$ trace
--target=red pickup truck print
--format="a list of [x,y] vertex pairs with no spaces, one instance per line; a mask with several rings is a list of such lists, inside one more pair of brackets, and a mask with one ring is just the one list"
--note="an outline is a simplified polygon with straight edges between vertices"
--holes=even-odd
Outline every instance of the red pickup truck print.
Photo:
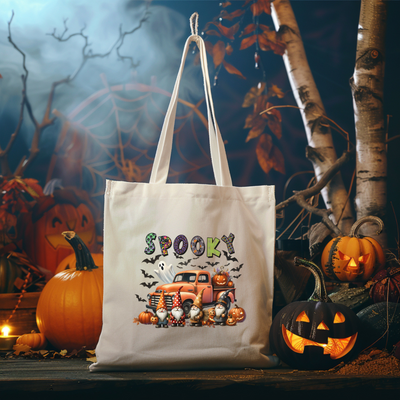
[[168,310],[170,311],[172,306],[174,295],[182,285],[183,286],[180,293],[185,313],[188,315],[192,304],[199,292],[204,289],[202,301],[204,309],[205,308],[213,307],[222,293],[229,289],[233,290],[228,294],[229,298],[228,310],[235,299],[235,286],[219,286],[217,287],[213,285],[211,276],[208,271],[188,270],[176,274],[172,283],[160,285],[156,289],[156,291],[148,294],[149,303],[146,307],[154,311],[155,311],[162,291],[164,290],[164,295]]

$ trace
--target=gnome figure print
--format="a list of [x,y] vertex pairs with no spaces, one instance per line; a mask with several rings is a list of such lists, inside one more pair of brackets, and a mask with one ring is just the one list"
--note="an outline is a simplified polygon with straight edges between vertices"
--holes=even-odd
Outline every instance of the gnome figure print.
[[156,310],[156,316],[158,317],[158,321],[156,325],[155,326],[156,328],[165,327],[163,328],[168,328],[168,314],[167,307],[164,295],[164,291],[162,291]]
[[228,296],[229,292],[233,289],[230,289],[222,293],[218,300],[217,300],[215,308],[214,325],[226,325],[226,321],[228,318],[228,314],[230,303],[230,301]]
[[174,297],[171,311],[170,316],[170,320],[172,328],[173,327],[184,327],[185,325],[185,315],[184,311],[182,307],[182,302],[180,292],[183,287],[184,286],[181,286],[176,293]]
[[202,289],[198,294],[192,305],[190,310],[189,317],[190,326],[202,326],[202,322],[204,314],[203,313],[203,302],[202,304],[203,293],[205,289]]

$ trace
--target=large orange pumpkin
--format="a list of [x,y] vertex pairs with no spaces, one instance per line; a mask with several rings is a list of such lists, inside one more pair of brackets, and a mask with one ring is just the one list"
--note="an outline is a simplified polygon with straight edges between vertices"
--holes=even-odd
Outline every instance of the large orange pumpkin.
[[38,200],[38,205],[34,210],[32,216],[32,221],[26,226],[24,241],[24,248],[26,252],[35,263],[40,266],[49,270],[54,273],[62,260],[74,252],[63,239],[62,232],[67,231],[75,231],[91,251],[96,251],[96,240],[95,221],[92,213],[83,197],[81,198],[73,191],[68,189],[56,190],[53,196],[45,196]]
[[63,232],[64,237],[74,249],[77,261],[76,268],[63,271],[51,278],[44,288],[40,296],[37,307],[36,318],[39,329],[57,349],[78,350],[85,346],[89,349],[94,349],[98,341],[102,326],[103,280],[103,268],[99,268],[95,265],[88,249],[80,237],[74,231]]
[[361,225],[367,222],[376,222],[380,227],[379,234],[383,228],[383,223],[378,217],[367,216],[357,221],[352,227],[349,236],[343,236],[332,239],[327,245],[322,253],[321,262],[322,268],[327,277],[333,280],[348,281],[367,281],[371,276],[385,265],[385,256],[382,248],[376,240],[370,237],[361,237],[356,234]]

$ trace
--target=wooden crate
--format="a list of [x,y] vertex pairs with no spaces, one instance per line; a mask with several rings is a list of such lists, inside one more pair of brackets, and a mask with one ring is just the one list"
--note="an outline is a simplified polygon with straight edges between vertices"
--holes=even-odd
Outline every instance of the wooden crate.
[[[25,293],[17,310],[7,324],[11,329],[10,334],[15,335],[20,335],[31,332],[33,330],[39,332],[36,322],[36,308],[40,294],[40,292],[35,292],[33,293]],[[0,327],[4,325],[6,321],[9,317],[17,303],[20,295],[19,293],[12,293],[10,294],[0,294]]]

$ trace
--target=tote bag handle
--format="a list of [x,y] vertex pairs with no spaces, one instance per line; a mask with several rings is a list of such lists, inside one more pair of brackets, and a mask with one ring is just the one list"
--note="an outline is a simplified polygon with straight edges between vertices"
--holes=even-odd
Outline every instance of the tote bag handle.
[[219,186],[232,186],[232,182],[225,149],[220,131],[215,116],[214,106],[212,101],[211,88],[209,77],[206,51],[204,41],[197,33],[197,18],[195,22],[195,30],[193,29],[194,19],[199,16],[195,12],[190,19],[191,24],[192,34],[186,41],[179,70],[167,112],[164,121],[154,161],[149,183],[154,184],[165,184],[167,180],[171,156],[175,121],[180,83],[190,43],[195,42],[199,49],[205,95],[207,110],[211,160],[216,184]]

